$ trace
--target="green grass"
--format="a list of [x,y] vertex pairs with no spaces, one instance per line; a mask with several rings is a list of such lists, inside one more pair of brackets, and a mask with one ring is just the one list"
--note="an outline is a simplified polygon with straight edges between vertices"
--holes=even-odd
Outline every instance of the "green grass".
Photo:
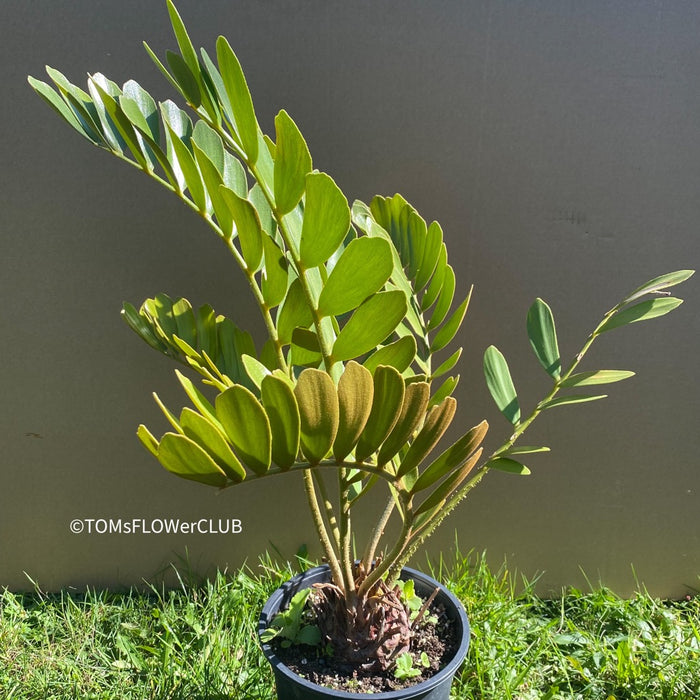
[[[276,567],[268,560],[254,573],[246,569],[195,585],[184,583],[174,591],[152,587],[149,592],[113,593],[102,591],[48,595],[38,590],[24,595],[5,591],[0,594],[0,699],[111,700],[259,700],[275,698],[271,674],[258,648],[255,633],[257,615],[269,593],[292,574],[292,567]],[[700,597],[672,603],[655,600],[641,590],[633,599],[622,600],[606,589],[569,590],[558,600],[543,600],[534,596],[527,581],[516,594],[513,578],[505,568],[492,572],[481,556],[459,557],[439,564],[433,572],[466,603],[473,629],[469,657],[452,690],[456,699],[541,700],[700,699]]]

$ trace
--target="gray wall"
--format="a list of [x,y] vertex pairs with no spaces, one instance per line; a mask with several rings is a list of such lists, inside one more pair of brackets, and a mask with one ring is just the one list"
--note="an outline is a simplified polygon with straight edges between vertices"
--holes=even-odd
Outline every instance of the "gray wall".
[[[402,192],[427,218],[441,221],[461,288],[475,283],[475,296],[460,338],[465,347],[458,396],[463,425],[488,417],[494,434],[505,435],[508,426],[489,402],[480,371],[483,349],[494,342],[508,357],[526,407],[546,391],[546,378],[529,351],[523,318],[536,295],[554,306],[564,355],[571,355],[602,313],[632,288],[658,273],[698,265],[700,202],[700,5],[690,1],[583,2],[242,0],[179,0],[195,44],[212,48],[217,34],[226,34],[243,62],[264,130],[283,106],[294,116],[309,142],[316,166],[333,174],[350,199]],[[315,538],[303,508],[301,483],[292,476],[238,487],[223,494],[170,477],[140,446],[133,433],[138,422],[165,428],[150,395],[154,389],[176,408],[181,400],[169,362],[146,348],[118,318],[122,299],[136,303],[160,291],[206,303],[260,332],[245,286],[206,227],[164,190],[83,141],[55,118],[26,85],[26,73],[40,77],[47,62],[78,82],[86,72],[103,72],[120,83],[134,76],[160,100],[172,93],[140,46],[144,38],[161,54],[173,46],[163,2],[151,0],[9,0],[0,7],[2,83],[0,313],[2,345],[0,423],[0,585],[28,587],[24,571],[44,587],[130,584],[152,576],[180,556],[200,570],[255,561],[261,548],[275,546],[286,556]],[[431,555],[452,548],[456,528],[462,548],[487,549],[493,562],[507,561],[529,575],[543,570],[542,590],[583,583],[583,574],[629,593],[636,577],[659,595],[680,595],[700,583],[698,392],[698,284],[693,280],[679,291],[687,303],[666,319],[627,328],[601,340],[586,368],[632,368],[639,376],[609,389],[609,400],[548,413],[525,442],[546,442],[553,452],[531,458],[531,478],[492,474],[430,544]],[[241,518],[242,535],[71,535],[71,519],[88,518]]]

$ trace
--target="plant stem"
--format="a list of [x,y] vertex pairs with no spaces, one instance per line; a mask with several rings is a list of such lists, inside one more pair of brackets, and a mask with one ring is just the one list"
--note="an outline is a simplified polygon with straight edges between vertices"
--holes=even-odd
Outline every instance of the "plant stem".
[[365,571],[370,571],[375,555],[376,549],[395,506],[394,498],[390,495],[384,510],[379,520],[375,526],[367,543],[367,545],[363,554],[362,561]]
[[309,469],[304,469],[304,483],[307,499],[320,541],[326,555],[334,583],[344,590],[344,579],[338,559],[323,521],[323,517],[318,502],[316,495],[312,476]]
[[351,539],[350,507],[348,497],[348,488],[346,484],[346,468],[340,467],[338,475],[339,501],[340,507],[340,552],[343,571],[346,578],[347,590],[348,593],[355,590],[355,585],[350,547]]
[[375,568],[370,571],[358,590],[358,597],[362,598],[369,592],[376,582],[384,576],[391,569],[393,573],[393,565],[400,557],[410,537],[411,533],[413,520],[409,512],[406,512],[401,532],[393,548],[382,560]]
[[310,470],[314,478],[314,483],[321,495],[326,513],[326,519],[330,528],[334,543],[338,551],[341,551],[341,539],[338,524],[332,504],[328,496],[322,476],[314,471]]
[[233,238],[224,239],[228,248],[242,269],[245,275],[251,289],[254,297],[261,311],[268,335],[274,346],[279,367],[284,372],[289,373],[289,369],[284,355],[275,324],[270,313],[270,309],[265,301],[262,291],[254,276],[254,272],[248,269],[244,260],[239,252],[233,244]]

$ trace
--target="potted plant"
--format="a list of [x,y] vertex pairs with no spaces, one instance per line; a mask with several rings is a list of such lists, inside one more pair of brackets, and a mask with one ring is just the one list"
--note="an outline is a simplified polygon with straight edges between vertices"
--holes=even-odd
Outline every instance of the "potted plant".
[[[261,132],[241,67],[227,40],[218,37],[215,60],[205,51],[196,53],[174,4],[166,2],[180,53],[168,52],[165,66],[146,45],[145,49],[194,114],[195,122],[171,100],[159,104],[133,79],[120,87],[99,73],[89,77],[87,93],[51,67],[47,71],[55,87],[30,77],[30,85],[81,135],[157,180],[197,213],[219,237],[246,278],[267,330],[267,342],[257,348],[250,334],[206,304],[194,310],[188,301],[159,294],[140,305],[123,304],[124,321],[149,345],[200,374],[204,389],[179,370],[176,375],[191,405],[174,414],[154,397],[173,428],[158,439],[142,424],[137,437],[170,473],[220,489],[288,472],[298,472],[327,563],[288,582],[270,599],[261,616],[260,632],[264,650],[275,670],[280,698],[344,697],[353,689],[380,697],[448,698],[451,679],[467,653],[469,626],[461,604],[430,578],[406,568],[409,559],[475,485],[492,469],[528,475],[521,456],[548,449],[517,444],[536,416],[555,407],[605,398],[578,390],[627,379],[634,373],[617,370],[577,371],[593,341],[614,328],[669,313],[682,302],[665,291],[694,274],[688,270],[662,275],[636,289],[606,313],[568,365],[562,365],[551,308],[538,298],[527,314],[527,333],[536,358],[552,380],[551,389],[529,414],[523,415],[505,358],[493,345],[484,352],[484,372],[489,391],[510,425],[505,442],[487,456],[481,449],[488,425],[482,420],[447,447],[435,449],[455,418],[458,375],[452,374],[462,348],[447,351],[466,314],[472,290],[454,304],[457,287],[439,223],[427,223],[402,196],[376,197],[369,203],[349,203],[330,175],[314,170],[307,143],[285,110],[276,115],[274,139]],[[368,492],[384,489],[386,502],[364,546],[358,546],[352,525],[353,509]],[[288,667],[300,655],[346,669],[351,680],[344,687],[326,688],[316,674],[297,675]],[[417,641],[436,628],[451,642],[432,659]],[[391,519],[398,523],[398,534],[386,529]],[[370,676],[381,677],[379,685],[366,684]]]

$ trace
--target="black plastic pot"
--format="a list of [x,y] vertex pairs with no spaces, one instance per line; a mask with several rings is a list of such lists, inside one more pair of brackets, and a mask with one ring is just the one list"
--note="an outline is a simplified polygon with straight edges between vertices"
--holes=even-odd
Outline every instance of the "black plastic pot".
[[[400,690],[374,694],[354,693],[326,688],[310,682],[294,673],[279,660],[270,644],[261,643],[262,649],[274,672],[276,683],[278,700],[322,700],[332,698],[344,698],[358,700],[369,697],[373,700],[449,700],[450,690],[454,676],[467,655],[470,632],[467,616],[460,601],[431,577],[410,568],[403,568],[401,579],[414,579],[416,593],[422,597],[428,597],[436,587],[440,590],[435,601],[442,603],[448,616],[456,626],[459,646],[453,658],[437,674],[425,681]],[[277,589],[268,600],[261,613],[258,628],[259,635],[266,629],[279,611],[287,607],[293,595],[300,590],[308,588],[313,584],[330,581],[330,573],[328,565],[316,567],[294,577]]]

